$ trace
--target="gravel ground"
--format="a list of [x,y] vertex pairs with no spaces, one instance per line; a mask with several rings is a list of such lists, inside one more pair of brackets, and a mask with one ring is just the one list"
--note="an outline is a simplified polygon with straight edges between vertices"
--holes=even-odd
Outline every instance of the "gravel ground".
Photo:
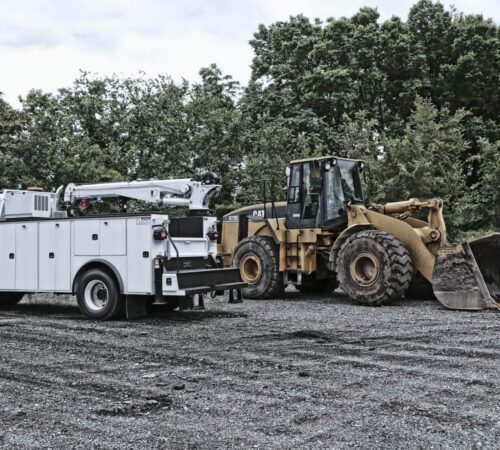
[[312,300],[292,291],[285,300],[251,301],[231,306],[222,299],[207,302],[207,311],[166,313],[158,308],[147,319],[131,322],[96,322],[81,318],[74,299],[35,297],[23,301],[16,309],[0,312],[0,448],[194,448],[198,449],[245,448],[423,448],[499,448],[500,429],[499,360],[500,315],[490,312],[469,313],[446,310],[434,301],[402,301],[389,307],[371,308],[354,305],[339,295],[315,296]]

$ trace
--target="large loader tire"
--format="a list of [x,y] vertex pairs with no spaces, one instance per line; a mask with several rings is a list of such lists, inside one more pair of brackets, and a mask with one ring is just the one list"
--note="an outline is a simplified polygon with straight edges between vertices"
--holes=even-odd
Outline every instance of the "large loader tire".
[[405,297],[409,299],[422,300],[435,300],[436,298],[433,291],[432,284],[419,273],[421,272],[416,272],[413,277],[407,290],[405,293]]
[[14,292],[0,292],[0,308],[7,308],[12,307],[16,305],[21,301],[25,294],[24,293]]
[[411,280],[413,271],[411,258],[407,249],[398,239],[386,232],[375,230],[367,230],[355,234],[346,240],[339,252],[337,262],[337,271],[340,285],[350,298],[360,303],[370,306],[376,306],[389,303],[393,300],[400,298],[407,290]]
[[252,299],[265,299],[274,298],[282,296],[284,291],[283,278],[282,274],[279,270],[279,252],[277,246],[271,238],[256,236],[252,236],[246,238],[241,241],[235,251],[233,261],[233,267],[239,267],[242,280],[249,285],[242,290],[244,297]]

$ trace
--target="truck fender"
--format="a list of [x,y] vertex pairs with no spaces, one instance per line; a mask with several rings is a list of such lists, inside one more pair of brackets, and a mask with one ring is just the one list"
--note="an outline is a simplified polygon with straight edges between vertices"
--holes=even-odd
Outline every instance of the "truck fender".
[[361,231],[373,229],[372,225],[366,224],[358,224],[350,227],[346,229],[338,236],[333,245],[330,251],[328,267],[330,271],[336,272],[336,262],[339,250],[343,244],[348,238],[357,233]]
[[111,272],[117,281],[118,285],[119,293],[124,293],[124,284],[121,276],[119,272],[113,264],[108,261],[101,259],[94,259],[89,261],[88,261],[81,267],[80,267],[73,280],[72,287],[72,293],[75,294],[77,289],[77,283],[80,275],[86,271],[94,268],[108,270],[106,271]]

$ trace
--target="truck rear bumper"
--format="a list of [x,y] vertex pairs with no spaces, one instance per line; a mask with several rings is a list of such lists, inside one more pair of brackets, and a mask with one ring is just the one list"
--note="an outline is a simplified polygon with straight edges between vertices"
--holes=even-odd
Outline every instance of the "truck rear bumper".
[[[241,279],[239,269],[235,268],[211,268],[209,269],[203,269],[185,270],[161,272],[161,293],[165,296],[183,296],[204,293],[221,293],[228,290],[237,290],[247,286]],[[160,288],[158,280],[155,280],[156,288]]]
[[[198,302],[203,302],[203,294],[209,293],[220,295],[229,292],[229,303],[241,302],[241,289],[247,285],[241,280],[239,269],[231,268],[218,268],[172,271],[166,271],[161,267],[155,267],[154,281],[155,285],[154,304],[166,305],[174,302],[175,306],[193,301],[193,296],[199,295]],[[147,314],[147,306],[151,299],[151,295],[126,295],[126,314],[128,319],[137,319],[143,317]],[[234,295],[236,291],[236,301]]]

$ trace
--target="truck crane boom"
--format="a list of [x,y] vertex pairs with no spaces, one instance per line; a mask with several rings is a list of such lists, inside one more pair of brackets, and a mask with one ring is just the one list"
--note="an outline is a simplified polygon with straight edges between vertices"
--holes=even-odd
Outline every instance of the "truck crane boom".
[[210,201],[221,189],[217,176],[212,173],[202,175],[202,181],[196,181],[189,178],[171,179],[159,179],[83,184],[70,183],[66,187],[60,186],[56,192],[47,192],[37,188],[30,188],[26,190],[4,189],[0,194],[0,221],[24,218],[61,218],[67,216],[67,211],[76,201],[88,198],[127,198],[165,206],[182,206],[197,214],[208,211]]
[[184,179],[169,179],[159,180],[155,179],[147,180],[124,182],[114,182],[78,185],[73,183],[67,185],[64,194],[64,200],[66,204],[71,204],[76,200],[86,198],[113,198],[120,197],[138,200],[165,206],[184,206],[194,211],[205,211],[209,209],[209,203],[211,198],[220,191],[221,186],[217,184],[207,184],[186,178]]

